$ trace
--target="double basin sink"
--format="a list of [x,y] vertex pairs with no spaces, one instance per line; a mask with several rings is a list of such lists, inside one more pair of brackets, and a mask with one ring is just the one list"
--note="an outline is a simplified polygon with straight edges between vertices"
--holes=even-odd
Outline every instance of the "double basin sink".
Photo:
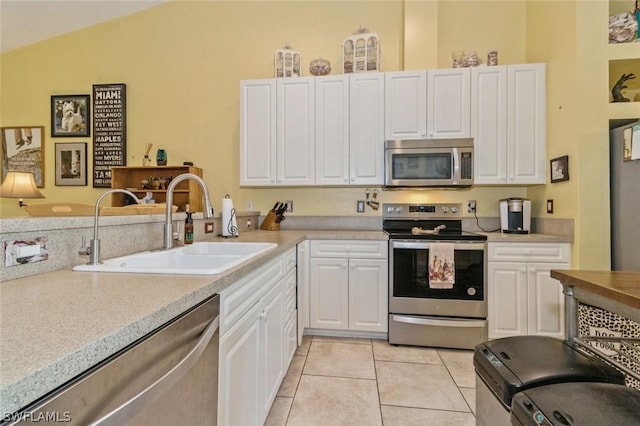
[[219,274],[277,246],[277,244],[269,243],[227,242],[199,242],[161,251],[149,251],[108,259],[97,265],[84,264],[73,267],[73,271],[102,272],[141,273],[195,275],[214,275]]

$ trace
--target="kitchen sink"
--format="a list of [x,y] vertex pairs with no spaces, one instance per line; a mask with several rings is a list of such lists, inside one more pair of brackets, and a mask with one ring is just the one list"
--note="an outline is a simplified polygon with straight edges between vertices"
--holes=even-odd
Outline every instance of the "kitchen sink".
[[111,272],[157,274],[211,275],[219,274],[248,260],[268,250],[275,248],[278,244],[268,243],[228,242],[199,242],[167,250],[159,251],[149,251],[108,259],[97,265],[84,264],[73,267],[73,271],[98,272]]

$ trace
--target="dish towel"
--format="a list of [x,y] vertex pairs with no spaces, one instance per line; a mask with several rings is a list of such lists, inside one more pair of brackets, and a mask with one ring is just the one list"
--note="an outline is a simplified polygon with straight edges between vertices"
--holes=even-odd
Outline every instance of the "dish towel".
[[454,243],[434,243],[429,245],[429,263],[428,267],[429,277],[429,287],[433,289],[452,289],[455,283],[454,247]]

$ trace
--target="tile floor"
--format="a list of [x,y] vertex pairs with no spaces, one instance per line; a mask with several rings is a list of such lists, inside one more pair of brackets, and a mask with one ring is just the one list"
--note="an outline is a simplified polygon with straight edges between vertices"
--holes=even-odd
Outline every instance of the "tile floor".
[[320,425],[360,425],[365,426],[388,425],[475,426],[475,385],[473,365],[473,351],[426,348],[403,346],[393,346],[382,340],[305,336],[295,355],[265,424],[269,426]]

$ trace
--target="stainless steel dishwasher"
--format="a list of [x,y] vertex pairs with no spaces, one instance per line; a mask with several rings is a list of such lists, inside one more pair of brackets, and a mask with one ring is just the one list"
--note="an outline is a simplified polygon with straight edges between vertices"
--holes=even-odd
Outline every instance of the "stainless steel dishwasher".
[[219,296],[215,295],[144,337],[83,374],[49,396],[14,415],[13,424],[47,423],[44,419],[52,422],[83,425],[217,425],[219,326]]

